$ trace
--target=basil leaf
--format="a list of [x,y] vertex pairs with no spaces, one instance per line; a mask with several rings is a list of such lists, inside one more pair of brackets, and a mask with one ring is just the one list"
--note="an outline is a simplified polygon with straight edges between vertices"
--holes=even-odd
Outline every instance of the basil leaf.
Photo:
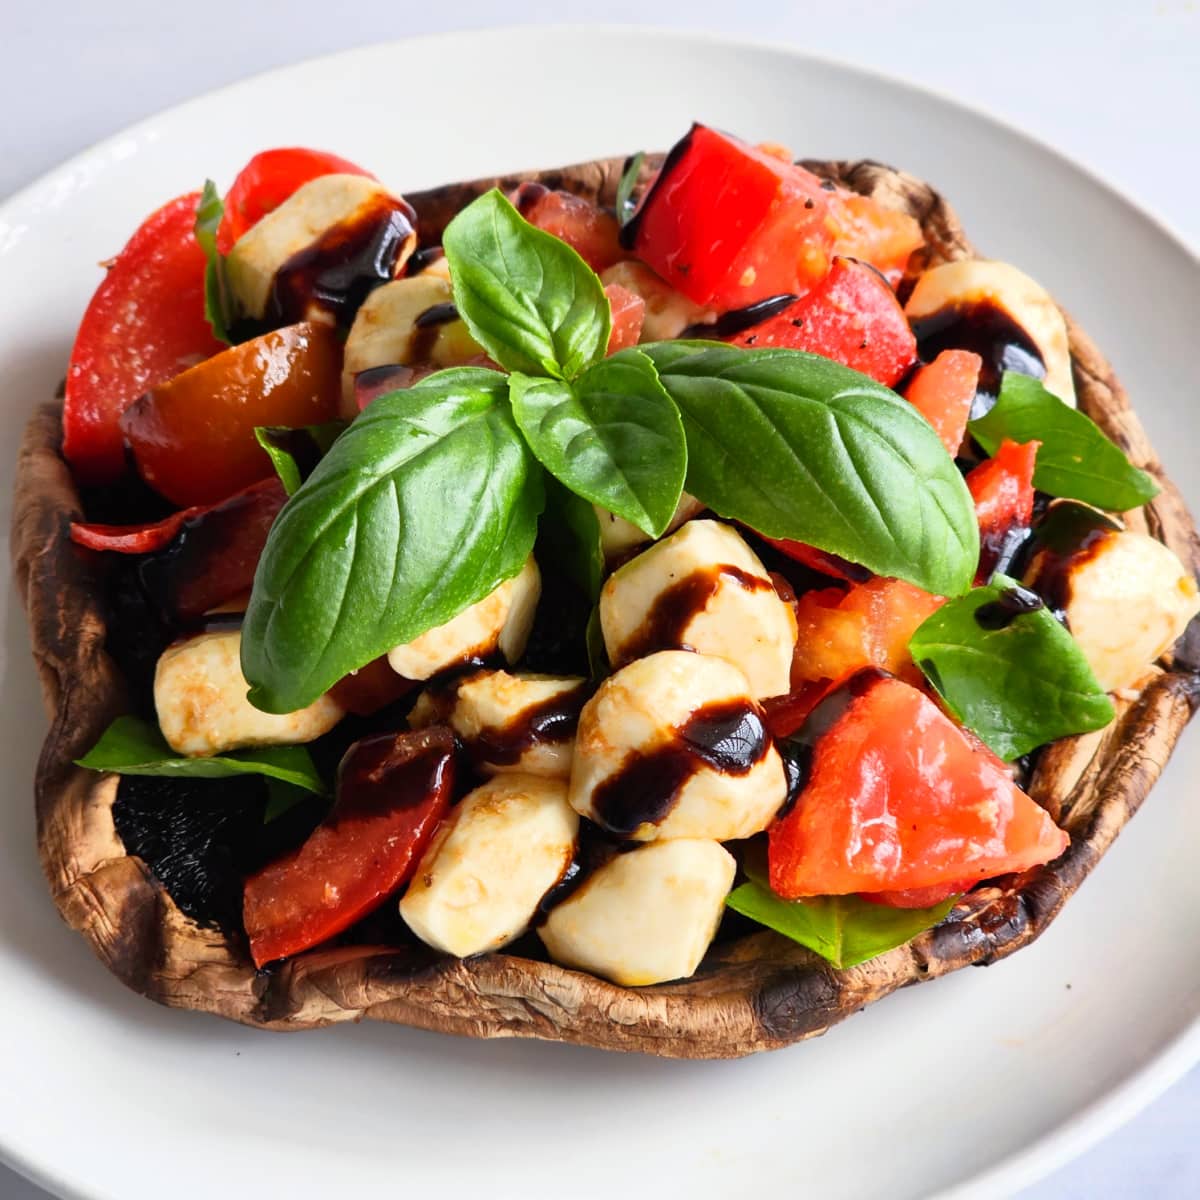
[[348,421],[336,420],[321,424],[297,428],[273,426],[255,428],[255,437],[270,458],[287,494],[293,495],[348,425]]
[[1131,464],[1119,447],[1106,437],[1096,424],[1083,413],[1071,408],[1034,378],[1009,370],[1004,374],[997,402],[987,414],[968,423],[968,430],[991,456],[1005,439],[1020,443],[1040,440],[1033,479],[1034,486],[1052,496],[1080,500],[1108,511],[1122,512],[1142,506],[1161,490],[1151,475]]
[[[785,349],[748,350],[702,342],[663,342],[638,347],[656,364],[662,383],[682,412],[688,452],[687,491],[725,518],[739,520],[767,537],[797,539],[862,565],[879,574],[905,579],[931,592],[952,595],[968,589],[978,562],[979,536],[973,503],[962,477],[931,426],[911,405],[868,377],[817,355]],[[621,361],[625,350],[608,361]]]
[[131,775],[215,778],[256,774],[317,794],[324,794],[326,789],[306,748],[302,746],[278,746],[239,750],[212,757],[183,757],[171,749],[157,727],[132,716],[120,716],[110,725],[93,748],[76,764],[90,769]]
[[[998,573],[990,584],[944,605],[922,623],[908,644],[913,658],[957,718],[1003,759],[1011,760],[1057,738],[1102,728],[1114,718],[1113,704],[1100,686],[1073,636],[1044,608],[1014,614],[1003,605],[1002,596],[1017,584]],[[981,613],[989,604],[997,607]]]
[[447,226],[442,240],[452,279],[454,301],[471,334],[497,363],[524,374],[572,379],[605,354],[611,330],[611,312],[599,278],[567,243],[528,224],[498,190],[493,189],[462,210]]
[[680,413],[660,383],[652,361],[634,349],[616,358],[598,362],[572,383],[513,374],[509,384],[514,417],[534,453],[548,471],[578,495],[626,519],[653,538],[661,535],[673,517],[682,491],[687,465],[687,448]]
[[950,912],[957,900],[952,897],[931,908],[919,909],[895,908],[866,901],[854,896],[833,896],[791,901],[780,898],[762,883],[751,880],[730,892],[725,903],[733,910],[811,949],[839,968],[851,967],[908,942],[920,933],[937,924]]
[[309,703],[347,673],[453,617],[519,572],[532,549],[543,499],[542,474],[514,424],[506,400],[507,379],[495,371],[461,367],[430,376],[415,386],[376,398],[339,439],[282,510],[271,529],[258,569],[242,635],[242,664],[253,704],[269,712],[289,712]]
[[632,198],[632,193],[639,177],[645,156],[644,152],[639,151],[629,159],[617,187],[615,199],[615,211],[619,224],[623,226],[628,223],[635,210],[636,206]]
[[267,798],[264,808],[263,825],[268,824],[292,809],[305,798],[306,792],[298,787],[269,776],[266,780]]
[[539,562],[544,554],[540,546],[545,546],[546,565],[562,570],[593,603],[598,598],[603,578],[604,560],[598,516],[593,505],[564,486],[551,476],[546,476],[546,502],[539,526]]
[[234,317],[232,296],[226,278],[224,260],[216,246],[216,232],[224,212],[224,205],[212,180],[206,180],[196,215],[195,236],[206,258],[204,296],[204,311],[215,338],[231,346],[234,341],[228,329]]

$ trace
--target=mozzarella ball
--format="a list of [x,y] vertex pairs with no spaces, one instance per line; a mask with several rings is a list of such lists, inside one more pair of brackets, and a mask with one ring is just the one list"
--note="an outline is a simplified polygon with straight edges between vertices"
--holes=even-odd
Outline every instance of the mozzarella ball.
[[399,906],[401,917],[422,941],[441,951],[461,957],[502,948],[526,930],[545,895],[561,878],[573,860],[579,819],[567,803],[563,781],[521,774],[504,774],[473,790],[450,812],[425,853]]
[[1200,609],[1196,580],[1169,548],[1147,535],[1123,530],[1097,530],[1076,552],[1063,555],[1044,549],[1035,554],[1025,580],[1065,614],[1067,625],[1083,652],[1101,686],[1109,692],[1132,686],[1155,660],[1174,643]]
[[726,659],[740,668],[750,682],[752,695],[760,698],[787,693],[797,630],[793,608],[779,597],[762,563],[732,526],[710,520],[691,521],[614,572],[604,584],[600,600],[600,622],[610,662],[617,667],[654,650],[679,647]]
[[676,838],[706,838],[722,841],[747,837],[765,829],[787,798],[784,768],[742,672],[724,659],[683,651],[665,651],[638,660],[606,679],[581,712],[570,781],[570,801],[575,810],[614,834],[640,841]]
[[601,272],[601,279],[604,284],[617,284],[641,297],[646,302],[640,341],[645,342],[676,339],[690,326],[715,323],[716,311],[702,308],[674,289],[646,265],[635,261],[621,261]]
[[447,668],[475,658],[486,658],[498,650],[510,664],[520,658],[528,639],[541,590],[540,573],[531,555],[518,575],[504,582],[491,593],[444,624],[427,631],[409,643],[395,647],[388,652],[388,662],[397,673],[413,680],[425,680]]
[[717,930],[736,871],[735,859],[716,841],[683,839],[653,843],[614,857],[550,912],[538,932],[553,961],[598,975],[624,986],[641,986],[690,977],[700,963]]
[[[466,364],[484,351],[470,335],[465,322],[454,315],[452,289],[447,279],[439,274],[425,272],[415,277],[395,280],[374,289],[359,308],[344,348],[343,397],[348,404],[354,400],[354,376],[363,371],[383,365],[428,363],[441,368]],[[440,312],[452,314],[449,320],[436,319]]]
[[421,694],[408,720],[413,729],[436,723],[448,723],[465,746],[476,768],[487,775],[513,771],[562,779],[569,778],[578,715],[585,698],[585,679],[533,674],[512,674],[502,671],[478,671]]
[[328,693],[303,709],[284,714],[263,713],[247,700],[248,685],[240,665],[240,630],[208,632],[171,644],[159,658],[155,672],[154,697],[159,724],[166,741],[177,753],[192,757],[210,756],[233,748],[309,742],[332,729],[345,713]]
[[1011,264],[992,260],[964,259],[932,267],[919,277],[905,306],[905,312],[911,322],[919,322],[940,313],[983,302],[998,308],[1023,331],[1039,353],[1047,371],[1043,382],[1046,388],[1073,408],[1076,404],[1066,324],[1061,311],[1043,287]]
[[[637,526],[598,505],[594,506],[599,525],[602,550],[607,563],[624,558],[630,551],[652,540]],[[684,491],[665,532],[669,534],[700,513],[706,507],[698,500]]]
[[[225,261],[227,280],[241,310],[250,318],[259,319],[266,313],[276,273],[297,254],[307,249],[340,224],[353,225],[382,200],[389,201],[393,199],[381,184],[365,175],[329,174],[308,181],[276,208],[264,216],[236,241]],[[415,246],[416,237],[413,231],[396,259],[394,271],[399,271]]]

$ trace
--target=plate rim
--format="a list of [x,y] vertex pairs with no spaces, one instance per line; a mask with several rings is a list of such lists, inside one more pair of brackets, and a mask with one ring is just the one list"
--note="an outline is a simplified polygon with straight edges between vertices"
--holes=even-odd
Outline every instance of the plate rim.
[[[550,38],[610,37],[652,38],[677,50],[696,44],[733,53],[747,52],[813,64],[889,88],[899,88],[989,126],[1033,151],[1050,157],[1142,221],[1184,255],[1193,271],[1200,276],[1200,249],[1148,203],[1127,196],[1089,165],[991,110],[908,76],[798,45],[704,29],[680,29],[657,24],[564,21],[544,24],[493,24],[371,41],[325,53],[306,55],[194,94],[118,129],[51,167],[0,201],[0,230],[10,223],[17,210],[36,202],[38,196],[93,161],[103,162],[121,142],[142,137],[160,123],[232,92],[317,65],[351,60],[367,52],[398,53],[414,44],[467,42],[509,37]],[[1016,1152],[935,1194],[935,1200],[972,1200],[980,1196],[1004,1196],[1034,1184],[1087,1151],[1139,1113],[1200,1061],[1200,1002],[1188,1023],[1137,1067],[1093,1102],[1080,1108]],[[0,1161],[31,1182],[64,1200],[100,1200],[104,1193],[80,1191],[16,1149],[0,1128]]]

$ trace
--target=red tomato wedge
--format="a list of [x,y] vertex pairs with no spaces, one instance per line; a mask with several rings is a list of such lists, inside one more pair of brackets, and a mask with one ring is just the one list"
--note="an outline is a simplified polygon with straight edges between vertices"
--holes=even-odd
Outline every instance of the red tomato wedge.
[[645,315],[646,303],[642,297],[619,284],[608,284],[604,289],[610,303],[612,318],[612,327],[607,351],[609,355],[638,344]]
[[1034,501],[1033,477],[1037,451],[1041,443],[1036,441],[1020,444],[1005,439],[994,456],[972,469],[965,478],[974,501],[980,529],[981,551],[976,583],[986,582],[1001,559],[1022,540],[1031,527]]
[[1035,802],[1015,785],[1007,766],[957,726],[922,691],[872,669],[858,674],[822,699],[796,738],[809,752],[807,778],[794,808],[769,830],[770,887],[782,897],[898,892],[952,885],[957,890],[986,879],[1051,861],[1065,850],[1070,840]]
[[828,196],[829,213],[828,222],[834,238],[833,254],[861,259],[882,272],[894,286],[902,277],[911,254],[925,243],[918,221],[908,213],[885,208],[869,197],[838,188]]
[[332,174],[371,175],[357,165],[331,153],[305,148],[279,148],[261,152],[253,157],[239,173],[225,198],[225,208],[216,233],[217,249],[227,255],[237,240],[263,217],[278,207],[305,183],[322,176]]
[[624,233],[638,257],[693,302],[722,311],[740,308],[769,297],[787,293],[801,295],[827,273],[833,236],[827,225],[827,194],[814,174],[706,126],[696,124],[671,152]]
[[385,654],[373,660],[357,670],[345,676],[330,689],[330,694],[346,710],[360,716],[370,716],[422,685],[399,674],[392,669]]
[[850,582],[860,582],[870,578],[870,572],[865,568],[828,552],[823,551],[805,543],[789,539],[763,539],[794,560],[820,573]]
[[174,513],[159,521],[125,526],[100,523],[72,522],[70,526],[71,540],[90,549],[136,555],[150,553],[166,547],[189,519],[206,510],[201,507],[191,507]]
[[510,198],[527,221],[538,228],[559,238],[573,248],[595,272],[599,272],[628,257],[619,242],[620,229],[615,217],[587,200],[563,190],[552,190],[537,182],[526,182],[515,189]]
[[976,881],[969,880],[925,888],[860,894],[861,899],[888,907],[920,909],[933,907],[954,896],[968,891]]
[[733,344],[748,347],[785,347],[817,353],[868,375],[889,387],[899,380],[916,359],[916,341],[901,306],[888,283],[872,267],[852,259],[837,258],[827,276],[807,294],[781,312],[729,339]]
[[245,884],[243,914],[253,960],[258,967],[326,941],[378,907],[409,879],[451,802],[455,777],[454,736],[443,726],[418,731],[371,736],[352,745],[339,765],[336,803],[331,813],[299,848],[251,876]]
[[107,273],[91,299],[77,333],[68,365],[63,415],[63,452],[78,479],[87,485],[113,482],[125,469],[123,442],[118,422],[123,411],[144,392],[224,348],[214,337],[204,314],[205,257],[193,234],[199,192],[176,198],[149,216],[107,268]]
[[978,354],[962,350],[943,350],[931,364],[920,367],[913,375],[905,391],[906,398],[928,420],[951,455],[957,455],[963,439],[978,385],[982,361]]

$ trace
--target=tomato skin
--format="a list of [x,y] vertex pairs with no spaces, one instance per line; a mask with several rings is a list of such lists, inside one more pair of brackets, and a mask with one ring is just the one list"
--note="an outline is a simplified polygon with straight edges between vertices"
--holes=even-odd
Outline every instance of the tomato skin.
[[536,227],[559,238],[574,249],[597,274],[628,256],[618,241],[620,229],[615,217],[589,201],[564,190],[551,190],[540,184],[526,182],[516,189],[510,198],[526,220]]
[[607,284],[604,290],[610,304],[612,319],[612,328],[607,350],[609,355],[637,344],[640,337],[646,309],[645,299],[619,284]]
[[110,484],[124,473],[126,465],[119,421],[121,414],[140,394],[224,348],[214,336],[204,314],[205,255],[193,235],[199,192],[177,197],[145,219],[118,255],[112,260],[81,321],[70,356],[63,412],[63,453],[77,478],[84,484]]
[[956,891],[985,879],[1049,862],[1065,850],[1070,840],[1038,805],[1016,786],[1006,765],[961,730],[924,693],[881,672],[865,670],[825,696],[800,731],[799,739],[811,755],[807,779],[794,808],[770,828],[768,851],[770,885],[779,896],[792,899],[818,895],[877,894],[954,885]]
[[805,543],[789,539],[763,538],[770,544],[792,559],[820,573],[849,582],[862,582],[871,577],[867,569],[833,554],[818,549]]
[[282,328],[227,350],[144,394],[122,416],[119,423],[143,479],[168,499],[181,506],[211,504],[272,473],[271,462],[254,437],[254,427],[264,425],[295,427],[333,420],[338,414],[341,390],[341,347],[334,329],[323,324],[303,323]]
[[696,124],[672,150],[627,229],[637,256],[671,285],[694,302],[721,311],[739,308],[772,296],[788,293],[801,295],[827,273],[833,236],[827,226],[827,196],[816,175],[706,126]]
[[972,887],[975,881],[967,880],[924,888],[890,891],[875,893],[860,893],[860,899],[887,907],[916,909],[933,907],[955,895],[964,893]]
[[730,338],[732,344],[747,347],[785,347],[817,353],[867,375],[890,387],[903,376],[917,357],[915,338],[893,290],[874,269],[853,259],[838,258],[825,278],[800,299],[776,315]]
[[973,352],[953,349],[941,351],[933,362],[919,368],[913,375],[905,391],[905,397],[928,420],[951,455],[956,455],[961,446],[977,389],[982,363],[981,357]]
[[237,240],[263,217],[287,200],[299,187],[315,178],[330,174],[350,174],[374,177],[359,166],[331,153],[299,147],[270,149],[255,155],[238,174],[224,201],[225,207],[216,235],[216,245],[221,254],[228,254]]
[[974,501],[980,530],[980,560],[975,583],[985,583],[1008,548],[1021,539],[1031,529],[1034,501],[1033,477],[1037,452],[1041,443],[1037,441],[1021,444],[1006,440],[998,447],[995,455],[972,469],[965,478]]
[[370,716],[419,687],[420,683],[399,675],[391,667],[385,654],[339,680],[329,691],[332,696],[345,710],[360,716]]
[[298,953],[335,936],[380,905],[409,879],[451,802],[456,774],[454,737],[446,727],[433,727],[419,731],[376,735],[352,744],[338,768],[337,799],[331,813],[300,847],[264,868],[246,880],[242,913],[256,967]]
[[200,507],[192,507],[175,512],[158,521],[125,526],[100,523],[71,522],[69,538],[77,544],[92,550],[136,555],[154,552],[165,548],[176,536],[186,521],[205,510]]
[[919,222],[908,213],[885,208],[866,196],[837,187],[828,197],[829,212],[828,221],[834,238],[833,251],[835,255],[856,258],[871,265],[881,272],[893,286],[901,279],[911,254],[925,243]]

